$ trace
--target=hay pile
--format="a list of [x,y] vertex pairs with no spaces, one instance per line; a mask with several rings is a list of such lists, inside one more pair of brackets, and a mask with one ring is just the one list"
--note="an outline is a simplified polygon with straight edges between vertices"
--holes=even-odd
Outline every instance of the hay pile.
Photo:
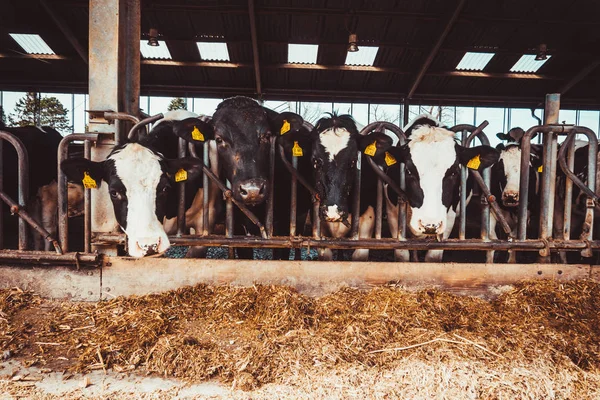
[[559,283],[551,280],[519,283],[515,289],[490,302],[475,298],[457,296],[435,290],[408,292],[396,287],[381,287],[363,291],[348,288],[318,299],[306,297],[287,287],[259,286],[246,288],[198,286],[150,296],[122,298],[93,304],[44,301],[27,292],[0,291],[0,352],[9,351],[26,362],[49,368],[82,371],[112,368],[117,371],[141,370],[191,381],[218,378],[248,391],[269,382],[283,382],[291,376],[306,376],[351,366],[393,371],[408,360],[441,363],[475,363],[482,369],[522,364],[534,360],[565,370],[597,372],[600,362],[600,284],[589,281]]

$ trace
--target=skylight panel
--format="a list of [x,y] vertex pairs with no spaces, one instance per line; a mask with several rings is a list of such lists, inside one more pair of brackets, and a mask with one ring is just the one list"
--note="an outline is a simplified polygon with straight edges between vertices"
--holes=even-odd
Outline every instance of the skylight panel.
[[288,63],[312,64],[316,64],[317,60],[318,48],[320,46],[313,44],[293,44],[289,43],[288,46]]
[[165,41],[158,40],[159,46],[152,46],[148,45],[148,40],[140,40],[140,50],[143,57],[147,59],[173,59],[168,48]]
[[219,61],[225,61],[229,62],[230,60],[227,44],[223,42],[197,42],[198,49],[202,60]]
[[37,54],[54,55],[55,53],[41,37],[37,34],[17,34],[12,33],[8,34],[23,48],[23,50],[29,54]]
[[456,67],[457,70],[482,71],[493,57],[495,53],[466,52],[462,59]]
[[546,60],[535,60],[536,55],[528,54],[524,54],[513,66],[510,70],[511,72],[534,73],[538,71],[540,67],[546,63],[552,56],[548,55]]
[[347,52],[347,55],[345,63],[346,65],[367,66],[373,66],[379,47],[375,46],[359,46],[359,51],[353,52]]

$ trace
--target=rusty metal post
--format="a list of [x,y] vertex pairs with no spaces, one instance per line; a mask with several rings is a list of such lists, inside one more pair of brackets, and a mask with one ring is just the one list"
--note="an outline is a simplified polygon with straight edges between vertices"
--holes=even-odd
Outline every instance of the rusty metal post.
[[[289,230],[290,228],[289,236],[292,237],[296,236],[297,216],[297,179],[295,174],[291,174],[291,193],[290,216],[290,225]],[[292,156],[292,165],[295,170],[297,170],[298,164],[298,156]]]
[[[139,71],[140,55],[139,50],[140,28],[140,0],[96,0],[89,2],[89,78],[90,110],[112,110],[137,116],[139,112]],[[105,133],[91,150],[91,160],[96,161],[103,161],[116,143],[120,141],[128,131],[123,123],[110,125],[103,119],[90,118],[90,133]],[[101,185],[99,189],[92,191],[92,232],[112,232],[118,230],[108,191],[108,185]],[[110,255],[117,255],[116,245],[92,245],[92,250],[97,250]]]
[[[8,132],[0,131],[0,142],[6,140],[14,147],[17,154],[18,162],[17,168],[18,182],[18,206],[25,208],[29,195],[29,163],[28,154],[21,140]],[[27,245],[27,225],[25,220],[19,217],[18,226],[18,244],[19,250],[25,250]],[[0,163],[3,163],[2,159],[0,159]]]
[[[203,175],[203,230],[202,235],[206,237],[209,233],[209,201],[211,194],[211,184],[208,176],[205,172]],[[203,148],[203,161],[204,165],[210,168],[213,167],[210,163],[210,144],[205,144]],[[194,146],[194,144],[190,144],[190,148]],[[200,232],[196,232],[197,236]]]
[[[381,239],[382,235],[382,230],[383,208],[383,184],[382,180],[378,176],[377,181],[377,195],[376,199],[375,228],[375,239]],[[380,168],[379,165],[375,167]]]
[[[550,239],[552,235],[554,204],[556,178],[557,156],[557,135],[551,131],[544,134],[543,139],[543,165],[541,195],[541,205],[539,226],[540,236],[541,239]],[[546,94],[545,115],[545,125],[558,123],[560,107],[560,94]],[[549,254],[540,258],[540,262],[550,262]]]
[[[87,253],[91,252],[91,189],[84,189],[84,252]],[[84,141],[84,156],[87,160],[91,158],[91,141]]]
[[[226,199],[225,234],[226,238],[233,238],[234,230],[234,225],[233,204],[231,196],[227,196]],[[228,259],[235,259],[235,248],[231,246],[228,249]],[[227,188],[231,190],[231,183],[227,180]]]
[[269,176],[270,188],[266,202],[266,211],[265,228],[268,236],[270,239],[273,235],[273,214],[274,188],[275,154],[276,141],[276,137],[272,137],[270,140],[269,163]]
[[[572,203],[573,187],[573,181],[569,179],[565,175],[565,194],[564,203],[563,226],[563,240],[570,240],[571,220]],[[567,156],[567,165],[569,170],[573,171],[574,167],[574,156],[575,152],[574,141],[567,140],[568,143]],[[563,143],[563,146],[567,144],[567,143]]]
[[[186,217],[185,213],[186,209],[185,204],[185,199],[186,193],[185,189],[186,181],[182,181],[177,184],[178,186],[178,210],[177,231],[177,235],[180,236],[184,234],[186,230]],[[184,139],[180,138],[178,140],[178,158],[182,158],[186,157],[187,153],[187,143]]]
[[[0,249],[4,248],[4,205],[0,204]],[[0,139],[0,192],[3,191],[3,165],[4,155],[3,153],[4,141]]]
[[354,188],[353,193],[352,212],[352,216],[350,237],[356,240],[359,239],[359,233],[360,207],[361,176],[361,166],[362,152],[358,152],[357,166],[355,176]]
[[[467,185],[468,171],[466,165],[460,165],[460,185],[459,222],[459,239],[466,239],[466,213]],[[467,141],[467,137],[466,130],[461,130],[461,142],[464,147]]]
[[539,126],[535,126],[526,131],[521,140],[521,151],[520,180],[519,197],[517,238],[520,242],[526,240],[527,230],[527,218],[529,189],[529,168],[530,162],[531,140],[532,136],[542,127]]

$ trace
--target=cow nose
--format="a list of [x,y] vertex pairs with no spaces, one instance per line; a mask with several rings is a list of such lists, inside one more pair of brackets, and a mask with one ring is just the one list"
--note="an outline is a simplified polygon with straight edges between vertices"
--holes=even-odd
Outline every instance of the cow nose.
[[504,192],[502,196],[502,200],[504,205],[507,206],[517,206],[519,203],[519,193],[515,192]]
[[137,248],[141,251],[143,257],[158,254],[158,250],[161,243],[161,237],[154,239],[147,238],[139,239],[136,243]]
[[251,180],[245,181],[239,185],[238,192],[241,199],[244,203],[249,204],[257,204],[262,202],[266,197],[267,192],[267,188],[266,181],[262,179],[255,179]]
[[419,219],[419,228],[423,234],[432,235],[441,234],[443,231],[443,221],[440,221],[440,222],[436,224],[430,223],[425,223],[425,225],[421,219]]
[[347,214],[345,211],[339,209],[337,205],[331,206],[321,206],[321,214],[322,218],[329,222],[338,222],[342,221]]

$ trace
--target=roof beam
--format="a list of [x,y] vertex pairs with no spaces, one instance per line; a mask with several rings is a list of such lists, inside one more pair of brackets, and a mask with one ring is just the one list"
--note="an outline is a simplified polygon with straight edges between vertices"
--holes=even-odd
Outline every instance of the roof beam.
[[65,36],[84,62],[88,65],[88,55],[79,41],[65,22],[60,15],[59,15],[47,4],[46,0],[40,0],[40,3],[60,30]]
[[262,100],[262,89],[260,69],[260,63],[258,47],[257,33],[256,26],[255,13],[254,0],[248,0],[248,10],[250,21],[250,25],[252,45],[254,64],[255,77],[256,85],[256,89],[259,100]]
[[429,67],[438,53],[441,46],[453,27],[465,4],[467,0],[459,0],[459,2],[453,13],[451,17],[448,21],[443,31],[432,49],[429,54],[424,63],[421,67],[413,83],[408,91],[407,98],[410,99],[412,98],[418,86],[422,80]]
[[588,76],[592,72],[600,65],[600,59],[598,59],[593,61],[585,67],[576,75],[561,87],[558,92],[563,95],[570,90],[582,80]]

